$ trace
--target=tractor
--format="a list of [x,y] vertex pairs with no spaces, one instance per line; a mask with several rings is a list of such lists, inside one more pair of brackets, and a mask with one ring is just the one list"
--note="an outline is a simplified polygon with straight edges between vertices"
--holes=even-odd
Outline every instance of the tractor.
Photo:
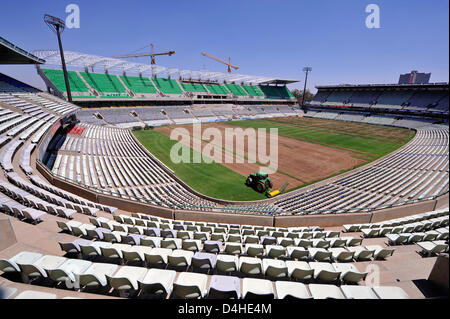
[[261,193],[265,193],[266,194],[270,192],[273,185],[267,173],[261,171],[257,173],[252,173],[247,177],[246,181],[246,185],[253,188],[259,192]]

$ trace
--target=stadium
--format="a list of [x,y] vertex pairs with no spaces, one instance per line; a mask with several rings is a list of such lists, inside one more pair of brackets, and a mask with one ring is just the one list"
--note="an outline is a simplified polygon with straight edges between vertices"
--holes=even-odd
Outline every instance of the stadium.
[[[0,74],[0,299],[102,299],[117,298],[140,299],[401,299],[448,298],[449,176],[449,82],[393,84],[357,84],[317,85],[315,97],[303,104],[288,88],[304,80],[281,77],[243,74],[232,64],[202,51],[202,55],[229,69],[224,72],[167,67],[154,63],[154,57],[176,52],[150,53],[152,63],[134,61],[132,56],[110,56],[66,50],[24,50],[11,39],[0,38],[0,65],[28,65],[46,88],[38,88],[10,74]],[[173,162],[173,148],[177,147],[188,154],[186,162]],[[246,136],[231,136],[232,144],[226,144],[228,132],[239,132]],[[276,131],[276,159],[271,158],[273,136]],[[52,27],[64,21],[46,20]],[[274,172],[264,173],[275,166]]]

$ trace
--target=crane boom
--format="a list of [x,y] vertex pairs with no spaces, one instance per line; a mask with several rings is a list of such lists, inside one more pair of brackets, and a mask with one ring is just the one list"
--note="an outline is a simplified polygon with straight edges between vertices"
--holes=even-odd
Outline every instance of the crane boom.
[[228,70],[229,74],[231,72],[231,68],[235,69],[236,70],[240,68],[236,66],[233,66],[231,63],[231,59],[229,56],[229,61],[228,63],[225,61],[217,57],[211,55],[205,52],[201,52],[202,55],[206,57],[210,58],[220,63],[224,64],[228,66]]
[[147,57],[151,57],[151,63],[152,65],[156,64],[155,57],[155,56],[159,56],[166,55],[170,56],[176,53],[175,51],[171,51],[159,53],[154,53],[154,46],[155,45],[151,44],[151,53],[137,54],[131,54],[119,56],[112,57],[115,58],[119,59],[124,58],[130,58]]

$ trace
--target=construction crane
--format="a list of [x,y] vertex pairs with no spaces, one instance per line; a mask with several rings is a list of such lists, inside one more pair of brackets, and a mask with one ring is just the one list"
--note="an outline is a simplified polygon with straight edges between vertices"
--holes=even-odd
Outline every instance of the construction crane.
[[154,50],[154,46],[155,45],[151,44],[151,51],[150,53],[138,54],[131,54],[113,57],[114,58],[120,59],[125,58],[133,58],[144,57],[148,56],[151,57],[151,64],[154,65],[156,64],[155,57],[158,56],[166,55],[170,56],[176,53],[175,51],[171,51],[159,53],[155,53]]
[[224,64],[228,66],[228,73],[231,73],[231,68],[235,69],[235,70],[239,69],[239,67],[231,65],[231,57],[229,57],[229,61],[228,63],[221,59],[211,55],[205,52],[201,52],[202,55],[206,57],[208,57],[220,63]]

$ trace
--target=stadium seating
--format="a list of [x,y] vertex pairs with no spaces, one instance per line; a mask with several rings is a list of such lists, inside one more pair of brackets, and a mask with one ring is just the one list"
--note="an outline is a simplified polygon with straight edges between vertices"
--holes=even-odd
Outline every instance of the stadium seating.
[[448,97],[448,94],[443,93],[442,91],[438,92],[432,91],[423,91],[425,92],[420,92],[414,93],[408,101],[408,105],[407,107],[408,109],[415,108],[422,108],[424,109],[432,107],[438,104],[438,102],[446,96]]
[[[0,165],[4,172],[5,179],[0,179],[0,202],[1,210],[19,219],[38,224],[47,213],[71,219],[76,212],[92,215],[96,215],[99,208],[113,212],[114,208],[110,208],[77,198],[73,195],[61,192],[55,188],[33,184],[31,180],[35,181],[40,180],[34,174],[31,161],[31,154],[45,134],[60,117],[48,113],[50,112],[46,109],[20,99],[22,95],[7,95],[1,99],[2,103],[9,105],[12,109],[5,113],[9,118],[0,117],[6,120],[1,126],[8,131],[7,136],[13,139],[3,139],[0,155]],[[19,166],[30,179],[30,182],[15,172],[14,157],[20,153]],[[33,109],[39,108],[39,116],[33,117],[19,113],[24,110],[29,110],[31,105]],[[48,101],[44,96],[27,94],[27,98],[31,100]],[[13,117],[10,115],[18,115]]]
[[320,106],[325,105],[329,106],[352,107],[363,107],[370,108],[375,110],[379,109],[383,110],[386,109],[407,112],[415,112],[448,113],[448,93],[437,84],[436,88],[417,87],[416,89],[404,88],[396,88],[396,89],[381,87],[374,87],[370,89],[362,89],[358,87],[346,86],[341,89],[331,89],[327,87],[320,87],[315,97],[309,105],[316,106]]
[[[64,74],[62,70],[47,69],[41,69],[45,74],[56,87],[60,92],[66,92],[66,87],[65,83]],[[76,71],[68,71],[69,86],[72,92],[76,93],[80,93],[88,92],[88,89],[86,85],[78,75]]]
[[140,93],[144,93],[155,94],[157,93],[155,88],[149,78],[145,77],[140,77],[126,76],[122,75],[120,77],[127,87],[132,91],[137,94]]
[[152,78],[153,83],[154,83],[161,92],[165,94],[182,94],[183,92],[179,85],[177,81],[172,79],[158,78]]
[[387,116],[369,115],[371,116],[367,116],[360,122],[367,123],[384,125],[390,125],[394,123],[396,121],[398,117],[394,116]]
[[[167,207],[177,207],[181,205],[213,207],[217,204],[202,199],[188,192],[160,167],[157,160],[148,156],[146,152],[137,144],[128,130],[83,124],[79,124],[86,129],[81,136],[67,136],[59,150],[65,155],[58,153],[52,169],[53,173],[64,178],[87,186],[91,186],[102,192],[108,191],[115,196],[126,198],[146,198],[148,202]],[[173,117],[175,113],[171,113]]]
[[230,92],[226,87],[222,85],[210,84],[205,84],[205,86],[212,94],[221,95],[225,95],[230,94]]
[[242,85],[242,87],[248,94],[249,95],[255,97],[263,97],[264,95],[260,88],[258,86]]
[[352,96],[353,92],[352,90],[347,90],[349,91],[333,91],[327,98],[326,102],[330,104],[338,105],[342,105],[347,103],[350,97]]
[[449,94],[442,98],[442,99],[438,101],[438,105],[433,107],[431,107],[433,111],[434,110],[438,111],[447,112],[448,114],[449,106]]
[[[448,142],[448,130],[425,129],[418,129],[416,137],[400,152],[389,155],[371,167],[349,175],[335,181],[307,191],[299,191],[297,195],[292,194],[273,203],[283,210],[295,211],[299,212],[315,210],[323,212],[351,212],[353,208],[376,207],[381,205],[415,199],[420,199],[439,194],[449,186],[446,179],[448,160],[445,149]],[[423,147],[427,147],[428,156],[424,158],[422,154]],[[428,145],[429,141],[433,141],[433,145]]]
[[[165,296],[171,293],[178,298],[189,299],[212,297],[231,298],[241,297],[245,299],[250,297],[267,298],[273,299],[276,295],[280,299],[291,297],[302,299],[336,297],[344,299],[353,292],[355,286],[324,284],[309,284],[307,289],[306,284],[283,281],[276,281],[273,287],[271,280],[255,278],[243,278],[242,287],[236,277],[213,275],[208,285],[208,276],[204,274],[191,272],[180,272],[176,278],[176,271],[133,266],[119,266],[109,263],[101,263],[50,255],[44,255],[23,251],[9,259],[0,260],[0,270],[21,274],[24,281],[28,283],[30,277],[35,278],[45,278],[54,282],[60,282],[68,289],[84,290],[89,286],[103,287],[108,286],[118,291],[120,297],[135,297],[141,294],[147,294]],[[384,286],[374,287],[356,286],[367,290],[364,295],[368,294],[375,299],[410,298],[400,287]],[[176,255],[179,250],[174,250],[168,257]],[[44,294],[40,298],[50,298]],[[19,298],[31,298],[26,295]],[[152,253],[150,249],[147,257]],[[124,251],[128,249],[124,246]],[[316,263],[318,268],[320,263]]]
[[335,119],[339,114],[338,112],[334,112],[320,111],[321,112],[317,112],[314,116],[314,118],[331,119]]
[[379,107],[384,106],[400,106],[408,101],[408,99],[412,96],[413,92],[414,91],[406,90],[404,91],[385,91],[379,96],[377,100],[377,104]]
[[[186,82],[165,78],[152,78],[123,75],[103,74],[101,73],[68,71],[70,85],[73,92],[73,98],[78,99],[97,99],[97,94],[90,89],[92,89],[98,92],[101,99],[140,98],[146,98],[145,94],[158,94],[158,91],[165,95],[180,95],[185,92],[194,93],[209,93],[213,95],[231,95],[242,98],[253,98],[257,97],[269,99],[284,100],[295,100],[295,98],[286,86],[258,86],[234,84],[219,84]],[[61,70],[56,70],[44,68],[41,70],[45,75],[55,86],[55,87],[67,97],[63,73]],[[129,96],[127,89],[135,94],[135,96]],[[196,96],[188,94],[184,97],[193,98]]]
[[[266,232],[286,236],[308,234],[316,238],[322,233],[327,238],[339,239],[339,232],[322,232],[314,227],[288,228],[257,227],[210,223],[179,221],[141,214],[115,216],[114,221],[104,217],[90,218],[93,228],[79,222],[57,223],[63,231],[72,233],[76,236],[81,233],[77,230],[90,229],[90,232],[82,232],[87,239],[76,239],[71,242],[59,242],[61,249],[68,253],[67,257],[47,255],[24,251],[8,259],[0,259],[0,270],[12,273],[21,273],[24,281],[28,282],[28,276],[47,278],[65,285],[65,289],[87,289],[87,285],[102,287],[108,286],[117,290],[121,297],[133,297],[146,294],[167,296],[171,294],[181,298],[213,297],[222,298],[260,296],[271,296],[271,298],[324,298],[332,296],[342,298],[360,298],[410,298],[401,288],[388,286],[367,287],[354,285],[363,280],[368,273],[361,272],[352,264],[337,262],[323,262],[318,253],[326,250],[309,248],[311,258],[319,259],[304,261],[274,259],[270,258],[271,245],[262,246],[268,258],[249,258],[244,254],[238,257],[220,254],[216,256],[222,260],[236,258],[236,269],[244,277],[241,283],[227,272],[223,275],[212,275],[209,283],[207,275],[195,273],[198,261],[216,254],[200,253],[203,245],[195,246],[196,253],[178,248],[160,248],[165,241],[175,241],[169,238],[146,237],[145,233],[149,226],[157,226],[161,229],[174,229],[169,232],[181,238],[182,233],[188,235],[182,242],[193,242],[189,239],[203,227],[209,237],[224,229],[227,238],[253,230],[259,232],[260,239],[264,240]],[[345,253],[349,256],[356,256],[356,250],[350,248],[358,248],[372,252],[373,258],[382,259],[389,257],[393,250],[379,246],[357,246],[345,248],[329,248],[332,257],[337,261],[341,261]],[[404,227],[410,221],[422,220],[432,222],[436,217],[448,221],[448,211],[441,210],[404,218]],[[175,270],[153,269],[153,263],[160,259],[166,265],[176,264],[178,260],[187,260],[189,266],[180,273],[177,279]],[[145,235],[138,235],[142,246],[137,241],[131,244],[122,244],[126,233],[132,231],[139,231]],[[117,232],[117,242],[103,242],[100,234],[106,234]],[[399,219],[377,224],[380,227],[388,226],[401,220]],[[302,281],[307,280],[308,284],[284,281],[289,277]],[[122,266],[112,264],[118,257]],[[259,270],[256,279],[251,269]],[[376,224],[356,225],[365,228]],[[353,225],[347,225],[343,227],[350,230]],[[96,262],[96,258],[103,258],[101,263]],[[71,259],[72,255],[83,259]],[[283,237],[278,237],[278,241],[282,243]],[[208,241],[204,240],[204,250]],[[209,264],[214,269],[215,262]]]
[[[188,92],[211,92],[215,94],[286,100],[294,98],[285,87],[222,86],[181,83],[177,81],[86,73],[87,80],[77,75],[71,81],[82,81],[88,91],[76,91],[79,98],[89,98],[94,89],[105,99],[150,94],[160,95],[154,99],[169,101],[153,106],[114,107],[82,110],[74,105],[5,77],[0,81],[0,212],[15,229],[17,244],[0,252],[1,298],[57,298],[61,292],[72,296],[81,292],[91,292],[96,297],[152,298],[319,299],[404,299],[424,294],[412,284],[423,275],[412,268],[418,265],[431,265],[429,257],[448,251],[449,223],[448,208],[384,221],[322,228],[317,226],[279,227],[278,221],[294,220],[294,215],[355,213],[369,211],[370,221],[378,218],[373,209],[434,199],[448,190],[448,123],[420,116],[374,114],[321,109],[305,112],[286,103],[265,101],[259,105],[243,103],[235,104],[176,105],[174,96],[165,100],[164,95],[180,95],[184,99]],[[414,128],[416,135],[408,144],[377,161],[341,176],[261,202],[234,203],[214,200],[192,191],[135,139],[130,130],[121,128],[151,123],[166,124],[200,121],[291,116],[297,114],[301,116]],[[429,94],[413,94],[402,108],[418,111],[448,106],[448,97]],[[266,226],[251,225],[255,216],[239,219],[239,224],[233,224],[238,216],[226,216],[226,222],[215,220],[203,221],[204,212],[218,214],[224,212],[258,215],[288,215],[286,219],[261,216]],[[121,210],[103,203],[120,203],[122,208],[133,201],[135,205],[150,204],[144,211],[165,216]],[[365,104],[372,99],[372,91],[353,95],[343,102]],[[371,286],[373,278],[367,279],[373,265],[383,270],[381,285]],[[73,189],[89,188],[89,200],[74,194]],[[404,270],[404,262],[411,263],[412,275]],[[397,214],[410,213],[403,207]],[[72,191],[62,190],[64,182]],[[304,220],[315,220],[315,215]]]
[[374,104],[378,97],[381,93],[380,91],[373,90],[371,91],[367,90],[363,90],[361,91],[356,91],[351,95],[349,99],[349,103],[356,104],[366,104],[364,105]]
[[286,87],[274,86],[258,86],[265,95],[267,99],[294,99],[293,95],[292,94]]
[[236,96],[245,96],[247,97],[248,95],[244,89],[239,85],[233,84],[225,84],[226,87]]
[[295,100],[295,98],[288,88],[285,86],[281,86],[283,87],[278,87],[278,91],[279,91],[282,98],[287,99]]
[[26,84],[16,80],[12,78],[1,73],[0,74],[0,93],[35,93],[39,92],[38,90]]
[[327,90],[319,90],[314,97],[312,102],[310,103],[313,104],[320,104],[323,102],[327,101],[328,96],[331,94],[331,91]]
[[80,72],[80,74],[89,85],[98,92],[104,96],[118,96],[123,97],[127,96],[126,94],[126,90],[116,75],[103,74],[99,73],[94,73]]
[[190,83],[182,82],[181,84],[184,90],[184,91],[191,92],[207,92],[206,88],[201,84],[199,83]]

